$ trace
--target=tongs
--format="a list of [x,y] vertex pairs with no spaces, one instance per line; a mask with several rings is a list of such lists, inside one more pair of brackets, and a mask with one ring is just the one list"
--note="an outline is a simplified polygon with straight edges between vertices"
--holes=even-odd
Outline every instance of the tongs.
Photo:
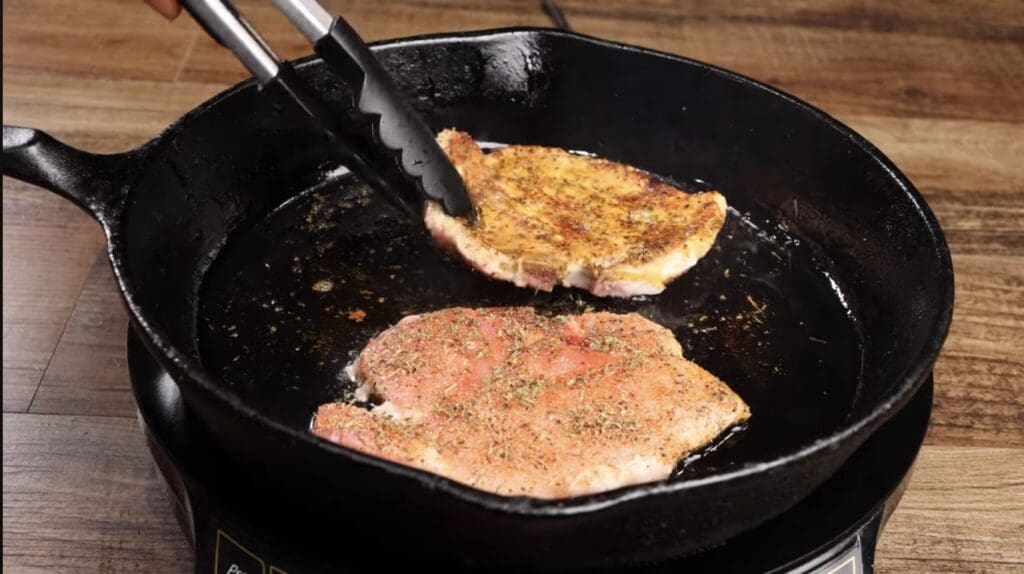
[[351,87],[352,99],[346,106],[329,106],[302,80],[289,63],[280,59],[241,15],[230,0],[183,0],[183,6],[217,42],[230,49],[256,79],[263,89],[270,89],[292,100],[317,128],[328,136],[339,153],[341,163],[409,214],[415,213],[413,205],[426,199],[438,201],[450,215],[474,219],[473,206],[460,176],[436,142],[431,131],[404,99],[391,77],[353,28],[340,16],[333,18],[316,0],[273,0],[273,4],[310,40],[316,52],[339,78]]

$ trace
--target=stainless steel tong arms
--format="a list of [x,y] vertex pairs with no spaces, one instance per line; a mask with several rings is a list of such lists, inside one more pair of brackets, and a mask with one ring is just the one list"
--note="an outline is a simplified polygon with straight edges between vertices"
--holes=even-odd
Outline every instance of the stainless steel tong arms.
[[353,97],[346,109],[329,108],[299,77],[288,63],[280,60],[229,0],[183,0],[185,8],[215,40],[231,50],[262,86],[273,86],[297,103],[310,118],[336,141],[345,166],[409,211],[411,201],[428,199],[439,202],[450,215],[473,219],[474,209],[461,178],[435,140],[431,131],[405,100],[391,77],[356,32],[340,17],[333,17],[314,0],[273,0],[273,4],[307,37],[334,74],[350,86]]

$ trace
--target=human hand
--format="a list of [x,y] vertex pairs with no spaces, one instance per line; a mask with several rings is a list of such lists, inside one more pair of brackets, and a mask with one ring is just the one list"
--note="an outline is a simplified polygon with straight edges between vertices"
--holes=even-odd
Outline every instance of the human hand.
[[181,3],[177,0],[145,0],[149,5],[162,15],[169,20],[175,19],[181,11]]

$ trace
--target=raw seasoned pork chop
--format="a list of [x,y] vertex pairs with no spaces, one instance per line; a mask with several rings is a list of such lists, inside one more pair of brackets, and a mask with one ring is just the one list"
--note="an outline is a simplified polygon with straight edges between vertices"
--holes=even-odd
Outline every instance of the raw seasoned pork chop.
[[600,296],[625,296],[660,293],[668,283],[693,266],[711,247],[726,218],[726,201],[718,192],[688,194],[630,166],[574,154],[561,149],[532,146],[509,146],[485,155],[468,134],[446,129],[436,138],[461,175],[479,214],[476,224],[448,216],[438,204],[429,202],[425,214],[425,223],[439,242],[453,247],[472,265],[489,276],[549,292],[557,284],[580,287]]
[[750,417],[747,404],[720,380],[681,355],[681,348],[671,332],[636,314],[589,313],[572,316],[546,317],[529,308],[456,308],[407,317],[370,341],[349,371],[360,385],[357,395],[378,404],[371,410],[338,402],[319,407],[312,432],[331,441],[399,463],[428,470],[474,487],[501,494],[556,498],[593,493],[632,484],[666,478],[683,455],[704,446],[728,428]]

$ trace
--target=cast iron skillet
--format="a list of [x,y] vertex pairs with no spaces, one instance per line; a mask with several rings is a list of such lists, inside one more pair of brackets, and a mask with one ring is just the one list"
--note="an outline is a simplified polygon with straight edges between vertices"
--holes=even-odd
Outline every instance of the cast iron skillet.
[[[933,215],[908,180],[868,142],[815,108],[750,79],[691,60],[557,31],[518,29],[398,40],[374,48],[434,130],[455,125],[483,141],[553,145],[632,164],[692,189],[716,187],[735,209],[713,253],[659,296],[627,300],[599,299],[566,290],[541,295],[487,279],[434,249],[420,226],[403,219],[350,179],[286,103],[246,82],[200,106],[147,145],[122,154],[99,156],[69,148],[34,130],[4,127],[3,172],[58,192],[96,216],[107,235],[110,258],[135,327],[180,387],[188,405],[254,481],[265,481],[267,496],[252,503],[294,517],[294,530],[312,544],[384,558],[396,554],[494,567],[588,567],[661,560],[722,541],[785,510],[827,478],[877,427],[899,410],[928,374],[948,330],[953,300],[952,268],[947,248]],[[691,458],[668,480],[560,502],[500,497],[320,441],[306,432],[316,404],[345,397],[341,368],[369,337],[404,315],[453,305],[527,304],[560,312],[592,308],[639,312],[675,330],[689,356],[727,381],[752,406],[752,421],[718,448]],[[298,68],[329,101],[341,100],[346,93],[315,59]]]

